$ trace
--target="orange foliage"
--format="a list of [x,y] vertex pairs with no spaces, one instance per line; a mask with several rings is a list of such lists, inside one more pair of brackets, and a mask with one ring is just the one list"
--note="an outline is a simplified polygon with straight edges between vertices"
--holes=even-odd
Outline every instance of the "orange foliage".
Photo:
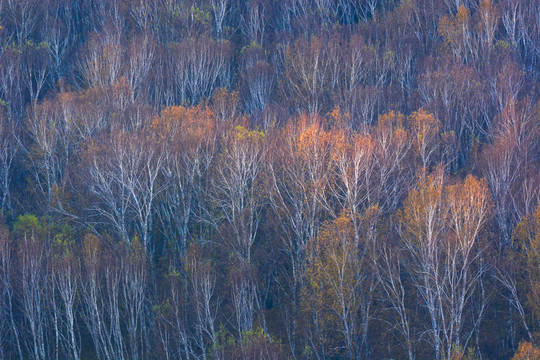
[[319,156],[323,153],[326,153],[330,146],[331,142],[331,133],[324,128],[319,118],[312,119],[306,115],[302,115],[297,121],[291,121],[287,127],[283,130],[285,135],[290,134],[294,137],[295,151],[302,159],[306,160],[311,158],[314,156]]
[[217,120],[213,111],[207,107],[200,106],[192,107],[175,106],[164,109],[159,116],[154,118],[150,126],[151,131],[157,138],[173,140],[179,137],[191,137],[195,141],[204,139],[210,133],[214,132],[217,126]]
[[426,242],[430,243],[437,240],[437,234],[442,230],[443,224],[447,221],[448,215],[447,209],[444,206],[443,201],[444,191],[442,174],[439,173],[434,175],[432,174],[420,182],[417,188],[410,191],[403,210],[403,221],[407,226],[407,230],[410,234],[412,239],[420,243]]
[[453,222],[455,234],[460,245],[470,246],[469,242],[474,242],[477,237],[482,226],[484,225],[491,210],[491,196],[485,179],[478,179],[470,174],[466,179],[463,184],[458,184],[448,187],[447,192],[447,200]]
[[518,349],[512,358],[512,360],[540,360],[540,350],[530,342],[521,342]]
[[471,18],[469,9],[462,4],[459,8],[455,18],[450,17],[446,14],[441,20],[439,26],[439,33],[443,38],[445,47],[449,48],[454,56],[461,60],[465,56],[465,52],[469,50],[467,45],[472,45],[468,43],[470,36],[470,22]]

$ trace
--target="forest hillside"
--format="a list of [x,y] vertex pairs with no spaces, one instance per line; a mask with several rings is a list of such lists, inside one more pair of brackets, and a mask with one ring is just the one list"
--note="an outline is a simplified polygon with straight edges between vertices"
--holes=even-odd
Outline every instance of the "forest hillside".
[[284,359],[396,359],[421,360],[540,359],[540,3],[533,0],[0,0],[0,359],[133,359],[279,360]]

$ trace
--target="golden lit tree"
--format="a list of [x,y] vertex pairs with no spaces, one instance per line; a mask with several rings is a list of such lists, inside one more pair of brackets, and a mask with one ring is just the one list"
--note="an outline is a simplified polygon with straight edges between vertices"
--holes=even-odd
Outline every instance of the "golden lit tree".
[[514,355],[511,360],[539,360],[540,358],[540,350],[530,342],[522,342]]
[[[401,232],[405,247],[410,257],[407,264],[414,285],[429,315],[430,327],[427,331],[437,359],[451,356],[453,347],[458,346],[465,348],[474,332],[478,327],[484,315],[485,303],[483,292],[477,293],[477,289],[481,288],[487,265],[484,258],[486,247],[479,236],[491,213],[491,200],[489,191],[485,180],[469,176],[461,183],[447,186],[441,168],[436,173],[421,179],[416,189],[411,190],[401,215]],[[474,300],[478,301],[476,312],[470,312],[470,305]]]
[[[379,213],[378,208],[369,208],[363,216],[344,213],[335,220],[325,224],[318,236],[308,241],[305,276],[304,307],[308,337],[308,345],[319,357],[334,356],[351,359],[358,359],[367,353],[367,326],[371,315],[370,311],[371,301],[376,283],[370,280],[374,277],[373,268],[375,239],[372,233]],[[363,237],[358,241],[352,217],[360,217],[356,220],[361,224]]]

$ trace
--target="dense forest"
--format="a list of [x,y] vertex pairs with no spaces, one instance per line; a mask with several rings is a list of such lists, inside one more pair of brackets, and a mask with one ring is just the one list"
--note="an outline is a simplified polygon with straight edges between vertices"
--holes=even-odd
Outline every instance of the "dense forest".
[[0,0],[0,359],[220,359],[436,359],[540,359],[540,187],[540,3],[533,0]]

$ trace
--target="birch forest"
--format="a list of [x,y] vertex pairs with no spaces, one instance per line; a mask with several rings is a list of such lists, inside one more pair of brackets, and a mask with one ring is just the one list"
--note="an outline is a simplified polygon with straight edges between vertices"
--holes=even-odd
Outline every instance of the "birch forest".
[[540,360],[540,2],[529,0],[0,0],[0,360],[63,360],[339,360],[395,359],[415,360]]

